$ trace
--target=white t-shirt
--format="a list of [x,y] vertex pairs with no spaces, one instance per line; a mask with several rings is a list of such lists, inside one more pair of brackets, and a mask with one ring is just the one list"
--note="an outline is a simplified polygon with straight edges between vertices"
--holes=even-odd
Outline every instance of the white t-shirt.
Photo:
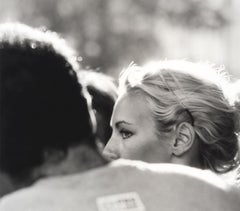
[[0,211],[163,211],[189,211],[187,210],[196,211],[204,210],[219,211],[240,211],[240,199],[236,193],[232,189],[213,173],[185,166],[169,164],[148,164],[137,161],[133,161],[119,160],[105,166],[86,171],[86,172],[68,176],[62,176],[49,178],[41,180],[32,186],[18,191],[3,197],[0,203]]

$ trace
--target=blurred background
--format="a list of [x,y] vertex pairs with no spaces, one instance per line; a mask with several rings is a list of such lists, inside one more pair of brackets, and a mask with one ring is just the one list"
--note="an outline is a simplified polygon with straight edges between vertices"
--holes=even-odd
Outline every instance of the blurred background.
[[20,21],[35,27],[39,27],[44,26],[59,33],[71,43],[78,51],[84,67],[90,67],[117,77],[122,68],[126,67],[133,61],[140,65],[152,59],[189,59],[193,61],[209,61],[217,64],[226,66],[227,70],[236,78],[240,78],[240,0],[234,0],[138,0],[7,0],[0,0],[0,22]]

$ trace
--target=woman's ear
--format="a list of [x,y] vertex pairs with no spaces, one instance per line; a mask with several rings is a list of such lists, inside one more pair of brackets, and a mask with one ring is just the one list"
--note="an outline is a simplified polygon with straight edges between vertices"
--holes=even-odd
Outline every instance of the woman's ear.
[[191,148],[194,142],[195,136],[195,132],[191,124],[186,122],[182,122],[177,126],[175,140],[173,143],[172,149],[172,153],[176,156],[180,156],[184,154],[186,152]]

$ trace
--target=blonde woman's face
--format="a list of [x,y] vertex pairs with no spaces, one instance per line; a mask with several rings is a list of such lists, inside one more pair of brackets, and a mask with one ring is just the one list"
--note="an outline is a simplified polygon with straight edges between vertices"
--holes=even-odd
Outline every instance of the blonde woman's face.
[[151,114],[151,112],[145,100],[142,96],[138,95],[133,96],[128,94],[119,98],[115,105],[111,121],[113,132],[111,137],[104,149],[103,154],[106,158],[110,160],[114,160],[120,158],[136,160],[140,160],[153,163],[161,163],[165,162],[169,163],[171,159],[171,140],[166,140],[166,138],[161,138],[157,133],[155,123]]

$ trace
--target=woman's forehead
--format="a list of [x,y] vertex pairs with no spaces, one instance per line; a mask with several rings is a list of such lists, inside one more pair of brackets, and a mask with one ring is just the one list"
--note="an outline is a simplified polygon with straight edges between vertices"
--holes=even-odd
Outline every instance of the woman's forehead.
[[153,121],[152,118],[152,114],[151,116],[150,110],[146,101],[141,95],[125,94],[118,99],[114,108],[112,119],[112,123],[116,124],[115,123],[123,121],[134,124],[143,124],[146,122]]

